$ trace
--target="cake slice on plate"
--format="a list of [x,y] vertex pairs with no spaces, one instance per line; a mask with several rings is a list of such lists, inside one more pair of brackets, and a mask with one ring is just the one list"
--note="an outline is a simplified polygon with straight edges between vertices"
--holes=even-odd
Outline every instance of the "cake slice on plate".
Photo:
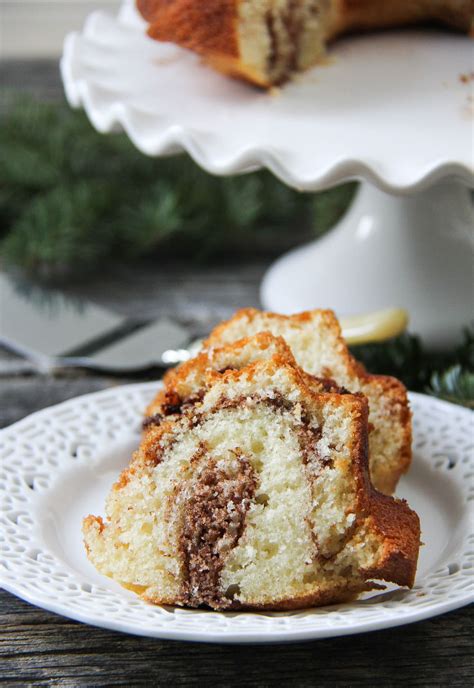
[[108,497],[105,518],[90,516],[84,520],[83,531],[89,558],[99,571],[154,603],[198,607],[203,605],[216,609],[292,609],[349,600],[366,590],[378,587],[377,579],[405,586],[413,585],[419,545],[419,520],[404,502],[376,493],[369,482],[367,463],[367,401],[360,395],[314,392],[308,377],[284,351],[275,352],[265,360],[257,360],[237,370],[206,370],[202,397],[149,428],[128,469],[124,471]]

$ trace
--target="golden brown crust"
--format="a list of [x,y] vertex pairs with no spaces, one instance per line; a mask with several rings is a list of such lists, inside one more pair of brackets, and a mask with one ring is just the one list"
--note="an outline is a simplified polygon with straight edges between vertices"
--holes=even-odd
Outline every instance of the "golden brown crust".
[[375,391],[378,386],[380,390],[380,398],[390,400],[390,408],[389,413],[401,429],[402,437],[399,447],[396,466],[385,467],[380,464],[378,468],[379,478],[377,488],[385,494],[393,494],[402,475],[406,473],[411,465],[412,455],[412,418],[406,388],[398,379],[389,376],[373,375],[365,372],[361,377],[364,381],[361,386],[362,393],[370,394],[370,389]]
[[[366,373],[363,367],[350,353],[343,338],[339,322],[334,312],[329,309],[314,309],[287,316],[272,312],[265,312],[265,317],[269,320],[277,321],[282,325],[304,325],[312,322],[316,314],[326,329],[334,333],[336,342],[335,347],[337,353],[344,361],[348,371],[355,377]],[[223,345],[221,341],[225,341],[225,333],[234,322],[245,320],[249,325],[262,315],[262,311],[255,308],[241,308],[230,319],[222,322],[214,328],[203,345],[204,350]],[[332,370],[327,370],[328,376],[331,377]]]
[[389,0],[381,3],[376,0],[332,0],[331,19],[328,29],[328,37],[334,38],[342,34],[351,32],[372,30],[435,22],[443,24],[466,33],[470,32],[474,6],[474,2],[470,0]]
[[412,587],[415,579],[417,560],[420,543],[420,524],[418,514],[411,510],[405,500],[398,500],[379,493],[374,490],[371,496],[370,505],[371,516],[374,528],[385,540],[383,557],[376,569],[366,571],[367,576],[396,582],[402,586]]
[[[265,312],[265,317],[278,322],[282,325],[292,324],[296,326],[311,323],[316,313],[327,330],[331,330],[335,335],[335,352],[344,363],[349,374],[355,377],[375,377],[368,374],[360,363],[351,355],[343,338],[339,323],[333,311],[328,309],[319,309],[310,311],[306,311],[290,316],[286,316],[271,312]],[[203,344],[204,352],[209,352],[216,348],[224,349],[223,341],[226,342],[225,333],[234,323],[244,319],[250,327],[254,320],[261,316],[262,312],[255,308],[241,308],[228,320],[222,322],[214,328]],[[254,335],[256,337],[263,334],[269,337],[276,337],[294,362],[295,360],[290,348],[282,336],[273,335],[265,330]],[[311,376],[318,380],[326,380],[331,381],[337,386],[333,379],[334,371],[325,367],[321,372],[321,377]],[[243,345],[250,337],[246,338],[239,340]],[[226,346],[231,347],[235,342]]]
[[353,438],[352,455],[358,483],[358,504],[361,512],[368,516],[371,527],[384,541],[383,557],[376,568],[365,572],[367,576],[394,582],[402,586],[412,587],[415,577],[420,538],[420,523],[417,514],[411,510],[406,502],[383,494],[374,489],[370,480],[368,466],[368,403],[361,405],[358,417],[358,426]]
[[237,31],[237,0],[207,0],[203,3],[192,0],[137,0],[137,7],[141,14],[150,24],[148,32],[151,37],[161,41],[173,42],[210,58],[214,55],[237,58],[239,54]]
[[166,388],[178,390],[187,386],[187,381],[191,373],[195,376],[203,379],[209,369],[219,370],[219,362],[231,358],[236,360],[245,353],[244,351],[251,343],[263,353],[270,349],[286,358],[290,364],[296,365],[293,354],[283,338],[274,336],[267,332],[260,332],[252,337],[245,337],[233,343],[216,347],[208,347],[205,342],[203,350],[193,358],[168,371],[164,376],[163,381]]
[[238,33],[238,0],[209,0],[197,3],[192,0],[136,0],[137,8],[149,24],[148,35],[155,40],[175,43],[200,55],[204,61],[216,70],[228,75],[266,88],[272,85],[251,67],[243,62],[240,53]]

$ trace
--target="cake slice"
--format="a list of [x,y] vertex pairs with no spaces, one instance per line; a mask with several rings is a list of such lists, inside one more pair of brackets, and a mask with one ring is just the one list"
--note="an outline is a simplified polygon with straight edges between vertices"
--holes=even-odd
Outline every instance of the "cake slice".
[[323,59],[327,42],[344,33],[432,21],[442,23],[465,32],[472,30],[473,0],[391,0],[384,2],[375,0],[231,0],[137,0],[137,6],[144,19],[149,23],[148,34],[158,40],[176,43],[201,55],[211,66],[224,73],[241,78],[263,87],[283,83],[294,73],[310,67]]
[[391,377],[368,374],[360,363],[356,361],[350,353],[342,337],[340,326],[333,312],[329,310],[315,310],[291,316],[283,316],[251,309],[242,309],[234,317],[215,328],[204,346],[210,350],[265,331],[284,338],[299,365],[309,374],[334,380],[336,384],[354,393],[362,393],[367,397],[369,404],[369,422],[371,430],[369,437],[369,458],[371,479],[377,489],[387,494],[392,494],[400,477],[409,467],[411,460],[411,419],[406,390],[402,383]]
[[363,397],[336,393],[315,393],[306,383],[307,377],[288,357],[277,353],[267,359],[248,364],[240,370],[210,371],[201,402],[183,407],[180,414],[149,429],[131,463],[113,487],[107,501],[105,519],[88,515],[82,527],[89,558],[99,571],[153,603],[222,609],[293,609],[348,600],[376,586],[379,579],[405,586],[413,585],[419,545],[419,521],[405,503],[379,494],[372,489],[367,472],[367,402]]

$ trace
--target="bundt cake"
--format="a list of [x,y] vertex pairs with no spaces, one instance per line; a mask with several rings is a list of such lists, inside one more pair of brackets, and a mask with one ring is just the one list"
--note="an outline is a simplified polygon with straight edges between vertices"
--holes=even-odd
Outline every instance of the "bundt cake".
[[111,491],[106,504],[106,519],[90,515],[84,520],[83,531],[88,557],[98,570],[152,603],[214,608],[283,610],[350,600],[363,591],[379,587],[376,581],[385,580],[404,586],[413,585],[419,546],[419,520],[406,503],[377,493],[370,484],[367,467],[367,400],[361,395],[315,392],[310,377],[299,368],[281,340],[267,339],[271,351],[266,359],[245,363],[264,339],[235,348],[235,359],[241,361],[241,370],[218,370],[196,365],[196,375],[205,375],[199,399],[171,411],[170,415],[148,428],[138,451]]
[[326,44],[337,36],[350,32],[429,22],[441,23],[464,32],[472,31],[474,0],[389,0],[382,2],[375,0],[208,0],[201,2],[194,0],[137,0],[137,6],[144,19],[149,23],[148,34],[157,40],[177,43],[202,55],[211,66],[227,74],[239,77],[264,87],[283,83],[295,72],[310,68],[324,57]]

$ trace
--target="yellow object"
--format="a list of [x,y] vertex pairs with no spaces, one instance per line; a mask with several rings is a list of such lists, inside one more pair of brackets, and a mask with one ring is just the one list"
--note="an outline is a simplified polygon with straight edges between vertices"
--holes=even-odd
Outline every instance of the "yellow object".
[[352,316],[341,318],[340,322],[344,339],[350,345],[367,343],[381,341],[394,337],[402,333],[406,329],[408,321],[408,315],[405,310],[397,308],[391,308],[362,315]]

